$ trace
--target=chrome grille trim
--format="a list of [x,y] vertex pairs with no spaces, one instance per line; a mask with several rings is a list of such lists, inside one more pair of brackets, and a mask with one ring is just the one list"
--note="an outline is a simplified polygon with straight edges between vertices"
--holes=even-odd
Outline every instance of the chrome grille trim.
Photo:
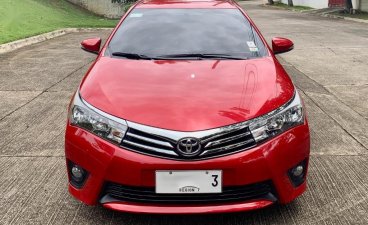
[[230,149],[233,148],[241,147],[242,146],[252,142],[254,140],[248,140],[240,143],[229,145],[225,147],[218,148],[207,150],[206,150],[200,155],[205,155],[209,153],[213,153],[222,152]]
[[[153,156],[181,160],[199,160],[227,155],[246,150],[255,146],[256,144],[250,131],[247,123],[242,123],[214,129],[194,132],[186,132],[169,130],[147,126],[127,121],[128,129],[126,134],[120,146],[125,149]],[[188,157],[182,156],[177,150],[177,146],[180,139],[190,137],[199,139],[203,147],[202,152],[198,156]]]
[[203,140],[207,141],[212,139],[235,131],[235,130],[239,130],[248,127],[248,123],[244,123],[232,125],[224,127],[207,130],[191,132],[187,132],[170,130],[163,129],[144,125],[135,123],[133,122],[127,121],[128,127],[137,130],[153,135],[159,138],[165,139],[171,142],[176,142],[181,139],[187,137],[194,137]]
[[222,139],[216,141],[208,142],[205,147],[211,147],[221,144],[234,140],[239,139],[239,138],[247,136],[251,134],[251,132],[247,132],[243,134],[235,135],[235,136]]
[[135,146],[149,150],[153,152],[157,152],[166,154],[171,155],[178,156],[178,154],[173,151],[160,149],[158,148],[148,146],[139,144],[137,143],[125,140],[123,140],[123,143],[125,143]]
[[132,137],[145,141],[156,144],[174,149],[174,147],[168,142],[161,141],[153,139],[138,135],[128,132],[127,131],[126,135]]

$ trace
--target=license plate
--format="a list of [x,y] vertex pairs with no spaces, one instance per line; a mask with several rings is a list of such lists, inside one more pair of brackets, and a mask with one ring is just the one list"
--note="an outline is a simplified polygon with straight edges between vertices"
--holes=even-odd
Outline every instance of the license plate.
[[156,193],[167,194],[177,194],[210,193],[222,193],[222,170],[210,170],[206,171],[204,170],[202,171],[156,171]]

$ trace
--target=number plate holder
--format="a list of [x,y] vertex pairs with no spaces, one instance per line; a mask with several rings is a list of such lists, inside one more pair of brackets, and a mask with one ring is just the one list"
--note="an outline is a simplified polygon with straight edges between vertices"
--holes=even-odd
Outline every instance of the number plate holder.
[[163,194],[185,194],[218,193],[222,193],[222,170],[199,170],[189,171],[185,170],[179,171],[172,170],[172,171],[166,170],[168,171],[156,171],[156,193]]

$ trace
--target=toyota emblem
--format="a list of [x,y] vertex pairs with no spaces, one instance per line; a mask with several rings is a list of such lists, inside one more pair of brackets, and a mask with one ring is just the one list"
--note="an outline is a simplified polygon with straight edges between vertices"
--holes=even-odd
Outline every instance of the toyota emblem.
[[199,154],[201,151],[201,144],[199,139],[190,137],[188,137],[179,140],[177,146],[177,150],[180,155],[187,157],[195,156]]

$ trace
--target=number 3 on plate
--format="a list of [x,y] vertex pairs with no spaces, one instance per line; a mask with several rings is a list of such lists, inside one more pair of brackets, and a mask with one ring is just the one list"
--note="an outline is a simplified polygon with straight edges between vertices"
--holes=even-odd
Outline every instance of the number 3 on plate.
[[218,182],[217,178],[218,180],[218,175],[212,175],[213,179],[214,179],[212,185],[213,187],[217,187],[218,186]]

